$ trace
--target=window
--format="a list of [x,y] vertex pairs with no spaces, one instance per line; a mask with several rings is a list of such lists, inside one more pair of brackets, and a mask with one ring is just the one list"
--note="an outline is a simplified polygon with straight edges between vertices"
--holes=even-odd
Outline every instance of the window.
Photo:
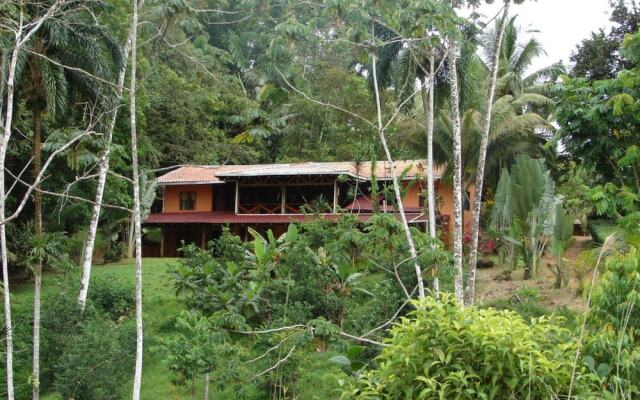
[[195,208],[196,197],[196,193],[194,192],[180,192],[180,210],[194,210]]

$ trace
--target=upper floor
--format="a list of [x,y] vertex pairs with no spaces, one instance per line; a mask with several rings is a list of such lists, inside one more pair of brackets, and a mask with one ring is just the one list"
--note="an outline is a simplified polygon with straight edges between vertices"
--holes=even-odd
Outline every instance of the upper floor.
[[[342,162],[221,166],[188,166],[180,167],[158,178],[162,198],[161,213],[194,213],[201,212],[243,215],[274,214],[294,215],[311,213],[332,214],[342,209],[365,213],[375,210],[394,211],[395,197],[390,189],[393,171],[401,182],[403,195],[403,205],[408,212],[420,212],[423,208],[423,197],[421,193],[425,183],[426,164],[423,160],[398,161],[392,165],[385,162],[364,162],[360,163]],[[441,169],[435,171],[436,180],[441,177]],[[379,193],[374,200],[371,193]]]

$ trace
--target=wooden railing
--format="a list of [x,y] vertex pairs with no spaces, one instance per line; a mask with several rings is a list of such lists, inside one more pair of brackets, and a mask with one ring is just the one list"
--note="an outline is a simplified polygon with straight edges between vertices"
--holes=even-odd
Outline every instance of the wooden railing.
[[281,203],[258,203],[256,204],[238,204],[238,210],[239,214],[281,214]]

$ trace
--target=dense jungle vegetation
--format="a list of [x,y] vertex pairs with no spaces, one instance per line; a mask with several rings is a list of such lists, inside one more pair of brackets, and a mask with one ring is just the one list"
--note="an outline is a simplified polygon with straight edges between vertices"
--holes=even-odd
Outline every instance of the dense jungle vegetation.
[[[3,269],[0,396],[10,399],[406,399],[634,399],[640,397],[640,17],[635,1],[610,0],[611,29],[595,31],[566,56],[572,62],[531,69],[545,48],[519,24],[518,1],[504,0],[497,16],[477,13],[481,0],[324,0],[5,0],[0,5],[0,127],[0,249]],[[425,231],[383,212],[363,222],[344,211],[335,222],[316,220],[291,225],[283,236],[253,231],[248,242],[226,230],[204,249],[186,244],[177,259],[141,259],[142,238],[155,232],[141,225],[159,197],[155,178],[177,165],[426,159],[432,153],[433,165],[445,167],[444,181],[460,196],[471,186],[479,187],[471,221],[462,221],[462,202],[456,200],[452,247],[436,236],[434,219]],[[435,198],[425,190],[425,206]]]

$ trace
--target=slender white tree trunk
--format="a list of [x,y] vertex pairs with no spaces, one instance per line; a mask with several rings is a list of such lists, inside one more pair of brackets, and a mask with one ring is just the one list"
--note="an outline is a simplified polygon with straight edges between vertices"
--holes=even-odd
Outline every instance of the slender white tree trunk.
[[134,254],[135,242],[135,231],[134,233],[135,225],[133,216],[132,214],[129,220],[128,234],[127,241],[127,252],[126,254],[127,258],[133,258]]
[[501,45],[504,34],[508,16],[510,4],[510,0],[505,0],[503,14],[498,28],[496,34],[492,58],[491,72],[486,101],[485,111],[485,115],[476,171],[475,190],[473,202],[472,229],[471,238],[472,242],[469,257],[469,271],[465,293],[465,305],[470,305],[474,304],[477,262],[480,224],[480,218],[484,177],[485,164],[491,126],[491,120],[497,77],[499,66]]
[[13,356],[13,332],[10,301],[10,293],[8,269],[8,256],[5,219],[6,196],[5,183],[5,162],[7,150],[11,133],[11,129],[13,112],[15,71],[19,49],[18,43],[22,34],[22,18],[20,24],[20,28],[16,36],[16,45],[12,53],[6,86],[7,90],[7,109],[4,120],[5,123],[0,153],[0,242],[2,262],[4,310],[6,335],[6,356],[7,396],[8,400],[14,400]]
[[210,378],[209,373],[205,373],[204,380],[205,378],[204,387],[204,400],[209,400],[210,382]]
[[137,39],[138,7],[137,0],[133,0],[133,7],[131,45],[131,73],[130,96],[131,152],[132,157],[133,191],[134,207],[133,211],[135,227],[134,231],[135,235],[135,278],[136,282],[135,289],[136,319],[136,356],[132,400],[140,400],[142,371],[143,351],[143,330],[142,295],[142,249],[141,234],[140,199],[140,192],[138,159],[136,113],[136,77],[137,51],[136,47]]
[[463,233],[462,196],[462,169],[461,146],[461,122],[459,106],[459,93],[457,71],[457,43],[455,39],[451,39],[450,50],[448,57],[449,63],[449,74],[451,97],[451,105],[453,128],[453,165],[454,169],[453,176],[454,226],[454,239],[453,243],[455,276],[454,280],[455,296],[459,304],[463,306],[463,249],[462,245]]
[[39,379],[40,365],[40,346],[41,304],[42,269],[42,265],[40,260],[37,260],[38,265],[35,266],[34,279],[34,301],[33,324],[33,343],[32,366],[32,400],[39,400],[39,389],[40,383]]
[[[33,340],[32,363],[32,400],[39,400],[39,383],[40,361],[40,329],[42,273],[42,259],[38,256],[34,270],[34,300],[33,323]],[[39,176],[41,169],[41,116],[39,111],[34,111],[33,118],[34,140],[33,152],[34,168],[34,176]],[[34,196],[34,231],[36,239],[39,242],[42,235],[42,194],[40,191],[40,185],[38,184],[35,189]]]
[[[81,282],[78,302],[82,311],[84,311],[88,294],[95,242],[102,204],[103,197],[109,165],[110,153],[113,134],[118,109],[122,96],[126,73],[128,57],[132,47],[132,36],[134,28],[133,23],[130,27],[126,43],[123,49],[123,62],[120,68],[118,78],[115,98],[110,111],[112,113],[105,130],[105,148],[99,162],[98,179],[94,203],[87,233],[87,237],[83,254],[83,261]],[[139,1],[139,7],[143,6],[144,0]]]
[[[428,230],[430,238],[436,238],[436,232],[435,195],[434,172],[433,149],[434,115],[435,61],[432,53],[429,57],[429,76],[425,78],[421,89],[422,91],[423,107],[425,115],[427,143],[427,191],[428,213]],[[437,265],[433,266],[434,271],[433,286],[435,297],[439,296],[439,281]]]
[[386,139],[382,122],[382,115],[377,76],[377,71],[376,69],[377,57],[372,53],[372,69],[374,85],[377,112],[378,132],[387,160],[390,166],[390,170],[392,178],[393,186],[399,213],[401,218],[401,222],[404,230],[409,248],[410,255],[413,260],[417,281],[419,298],[422,299],[425,297],[424,286],[421,268],[417,259],[417,253],[404,210],[399,182],[394,168],[393,161]]

